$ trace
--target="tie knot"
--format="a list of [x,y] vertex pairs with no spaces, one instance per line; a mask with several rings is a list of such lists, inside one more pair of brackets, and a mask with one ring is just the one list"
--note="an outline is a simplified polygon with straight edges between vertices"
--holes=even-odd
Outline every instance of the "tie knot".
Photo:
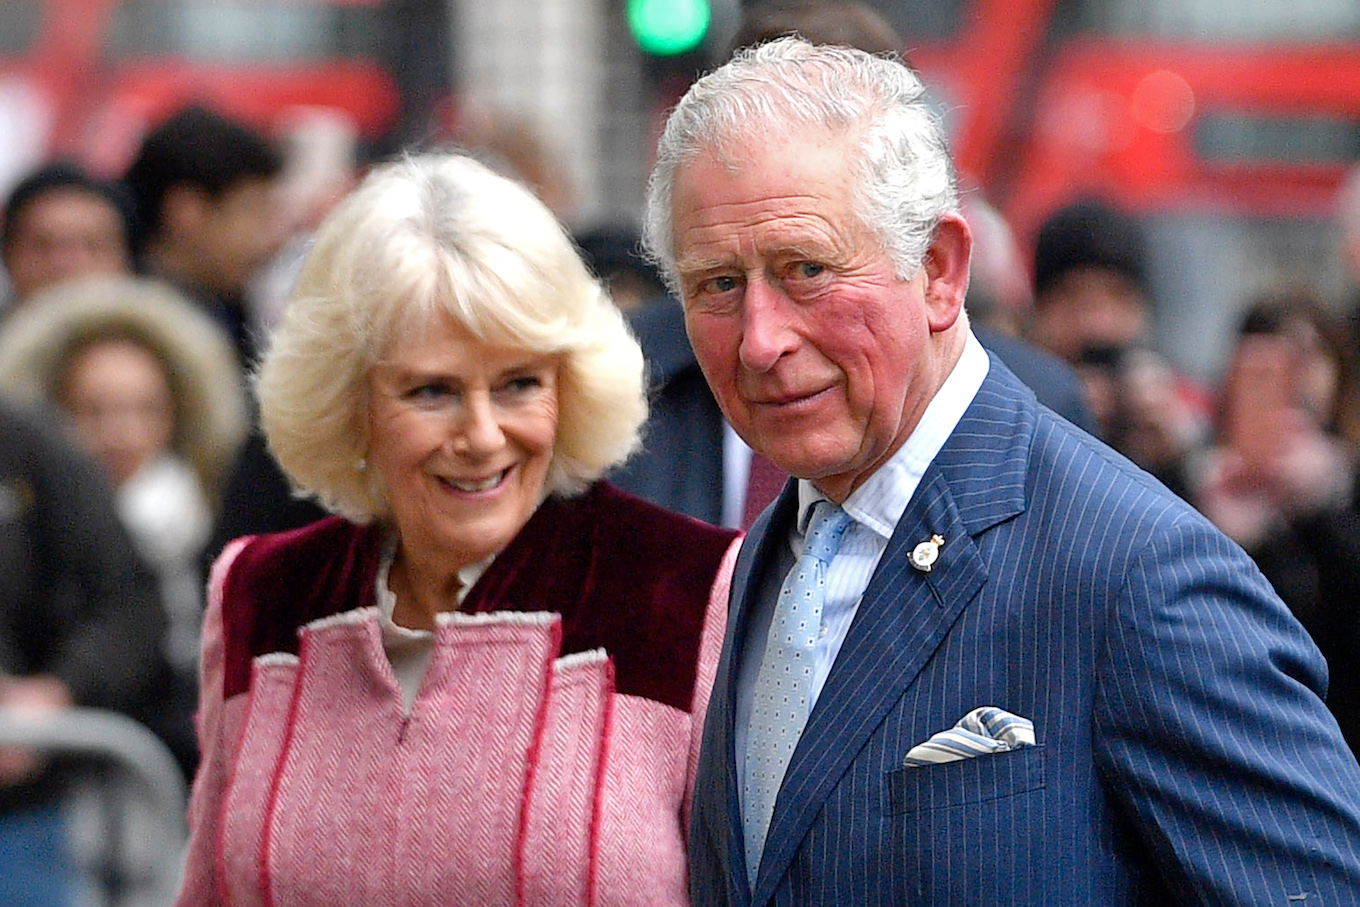
[[821,500],[814,503],[805,538],[804,554],[823,562],[829,563],[834,556],[851,521],[850,516],[839,506],[828,500]]

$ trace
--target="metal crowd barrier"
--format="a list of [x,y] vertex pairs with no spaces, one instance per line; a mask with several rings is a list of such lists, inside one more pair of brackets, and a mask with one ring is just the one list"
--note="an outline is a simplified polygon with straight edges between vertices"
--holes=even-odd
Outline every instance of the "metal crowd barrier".
[[[187,834],[186,818],[187,792],[180,767],[165,744],[145,726],[119,713],[87,708],[73,708],[42,716],[0,707],[0,745],[35,749],[52,756],[72,757],[96,770],[94,785],[86,785],[87,793],[105,780],[115,782],[112,822],[103,822],[102,834],[110,833],[109,825],[117,826],[112,833],[136,837],[136,847],[114,846],[106,840],[98,843],[114,853],[136,852],[143,856],[128,872],[133,876],[125,887],[128,894],[104,902],[125,907],[149,907],[172,904],[180,882]],[[127,797],[140,802],[140,809],[128,809]]]

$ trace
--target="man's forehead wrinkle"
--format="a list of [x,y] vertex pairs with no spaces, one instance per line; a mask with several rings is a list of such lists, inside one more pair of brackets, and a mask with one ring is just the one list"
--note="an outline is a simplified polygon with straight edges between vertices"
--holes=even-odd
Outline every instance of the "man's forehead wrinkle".
[[[723,212],[744,213],[747,209],[776,204],[816,204],[823,200],[820,197],[812,194],[790,192],[786,193],[764,195],[756,197],[708,205],[707,210],[719,215]],[[791,212],[778,211],[766,214],[759,219],[763,220],[782,219]],[[791,213],[796,215],[797,211]]]
[[[787,232],[778,228],[797,225],[800,229],[812,224],[824,224],[829,230],[831,225],[826,214],[813,210],[818,198],[810,195],[787,195],[708,207],[704,222],[685,224],[680,235],[701,242],[712,242],[711,238],[705,235],[711,232],[735,229],[744,234],[758,233],[763,237],[773,232],[778,235]],[[777,210],[769,210],[773,204],[778,204]]]

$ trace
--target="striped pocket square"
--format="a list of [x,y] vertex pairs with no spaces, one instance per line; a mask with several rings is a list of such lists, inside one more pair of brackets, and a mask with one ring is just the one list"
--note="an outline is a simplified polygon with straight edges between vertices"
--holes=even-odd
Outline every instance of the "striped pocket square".
[[1036,744],[1033,723],[1029,720],[993,706],[975,708],[966,715],[951,729],[937,733],[925,742],[915,746],[907,753],[904,763],[906,767],[924,766],[966,759],[989,754],[1005,752]]

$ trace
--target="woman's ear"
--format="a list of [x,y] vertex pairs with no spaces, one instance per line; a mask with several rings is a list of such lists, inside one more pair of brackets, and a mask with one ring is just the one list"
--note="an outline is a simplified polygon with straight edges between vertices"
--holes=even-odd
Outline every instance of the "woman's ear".
[[923,267],[926,279],[925,300],[928,322],[933,333],[943,331],[953,326],[962,311],[969,283],[969,271],[972,243],[971,231],[966,221],[956,213],[944,214],[936,228],[923,262]]

